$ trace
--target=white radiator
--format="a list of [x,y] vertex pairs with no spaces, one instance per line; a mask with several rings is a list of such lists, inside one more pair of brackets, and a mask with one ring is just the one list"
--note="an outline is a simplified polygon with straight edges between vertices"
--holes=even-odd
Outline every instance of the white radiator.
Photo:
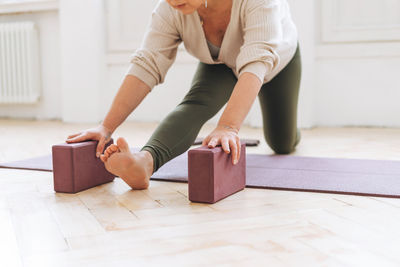
[[15,22],[11,23],[0,23],[0,103],[34,103],[38,101],[40,96],[40,70],[38,37],[38,33],[33,22]]

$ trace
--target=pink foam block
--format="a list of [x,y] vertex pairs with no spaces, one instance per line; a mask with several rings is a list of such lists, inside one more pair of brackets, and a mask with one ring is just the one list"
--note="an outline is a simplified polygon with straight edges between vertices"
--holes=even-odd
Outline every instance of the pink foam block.
[[205,146],[190,150],[188,153],[188,174],[189,196],[189,200],[195,202],[214,203],[232,194],[244,189],[246,182],[246,165],[245,144],[242,144],[241,149],[241,155],[239,161],[236,165],[233,165],[231,155],[224,152],[221,147],[218,147],[211,149]]
[[[89,141],[85,142],[68,144],[66,143],[52,146],[52,153],[53,167],[54,189],[56,192],[69,193],[74,193],[94,187],[98,185],[113,181],[115,176],[106,170],[102,161],[96,157],[96,153],[97,141]],[[112,140],[106,144],[105,148],[112,144],[114,140]]]

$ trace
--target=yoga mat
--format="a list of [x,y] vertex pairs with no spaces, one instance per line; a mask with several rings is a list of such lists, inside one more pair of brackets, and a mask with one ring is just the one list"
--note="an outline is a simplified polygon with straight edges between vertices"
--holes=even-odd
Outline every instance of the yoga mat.
[[[400,198],[400,161],[352,159],[313,157],[305,157],[286,155],[271,155],[247,154],[246,157],[247,166],[246,171],[246,187],[312,192],[331,193]],[[152,177],[153,180],[163,180],[181,182],[187,182],[187,152],[162,166]]]
[[[392,197],[400,198],[400,161],[332,158],[310,157],[304,157],[288,155],[274,155],[246,154],[247,169],[246,186],[252,188],[262,188],[299,191],[333,193],[372,196]],[[151,179],[164,181],[187,182],[187,152],[167,163],[154,173]],[[51,155],[43,157],[1,165],[0,167],[30,169],[51,171]]]
[[[46,155],[44,156],[38,157],[6,163],[0,163],[0,168],[21,169],[27,170],[48,171],[52,172],[52,156],[50,155]],[[246,144],[246,146],[258,146],[260,142],[259,140],[255,139],[241,139],[241,142]],[[205,138],[199,137],[194,141],[193,145],[201,145],[201,144],[204,139]],[[139,149],[137,148],[131,148],[132,151],[139,151]]]
[[29,170],[46,171],[52,172],[53,168],[52,163],[52,155],[50,154],[51,155],[47,155],[39,157],[31,158],[23,160],[6,163],[0,163],[0,168],[19,169]]

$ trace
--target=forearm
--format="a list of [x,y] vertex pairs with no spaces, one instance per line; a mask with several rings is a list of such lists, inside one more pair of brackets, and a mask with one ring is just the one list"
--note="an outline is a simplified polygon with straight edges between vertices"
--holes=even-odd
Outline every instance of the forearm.
[[240,76],[237,82],[231,96],[225,109],[217,125],[222,125],[231,127],[235,129],[239,130],[243,122],[255,100],[262,85],[261,81],[254,74],[250,73],[245,73]]
[[147,85],[137,77],[131,75],[127,75],[124,80],[119,90],[114,99],[110,109],[102,123],[106,128],[112,132],[121,124],[142,101],[145,97],[150,91],[149,85]]

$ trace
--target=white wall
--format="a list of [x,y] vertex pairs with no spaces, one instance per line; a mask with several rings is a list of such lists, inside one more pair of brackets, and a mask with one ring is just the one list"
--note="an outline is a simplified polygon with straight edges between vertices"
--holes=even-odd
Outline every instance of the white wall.
[[84,0],[60,0],[59,12],[60,26],[61,82],[62,112],[62,120],[68,122],[96,122],[101,120],[100,107],[101,93],[106,82],[106,71],[104,7],[102,1]]
[[317,24],[315,70],[315,124],[323,126],[347,125],[400,127],[400,106],[398,102],[400,98],[400,84],[397,79],[400,69],[400,0],[327,0],[316,2],[316,7],[319,11],[316,17]]
[[400,57],[395,57],[376,60],[375,58],[363,57],[364,58],[317,60],[316,85],[316,111],[316,124],[329,126],[336,125],[363,125],[386,126],[400,127],[400,106],[399,102],[400,98],[400,90],[399,83],[395,82],[399,74],[400,68]]
[[[397,77],[400,69],[400,0],[304,0],[300,1],[288,0],[291,5],[293,17],[298,27],[303,65],[303,71],[298,110],[299,127],[355,125],[372,126],[400,126],[399,84]],[[60,0],[60,16],[55,12],[43,12],[14,16],[0,16],[0,22],[29,18],[37,22],[40,28],[43,75],[43,99],[37,106],[0,106],[0,116],[51,118],[60,118],[66,121],[99,121],[104,117],[128,67],[130,55],[140,44],[149,21],[151,12],[157,1],[113,0],[92,1],[88,0]],[[159,121],[178,104],[188,90],[197,62],[181,48],[178,54],[178,58],[168,74],[165,83],[155,88],[140,106],[128,119],[140,121]],[[257,100],[244,123],[261,127],[261,112]],[[217,122],[218,114],[212,121]]]
[[0,15],[0,23],[4,22],[25,21],[34,21],[38,29],[39,33],[41,68],[42,95],[40,100],[37,104],[22,105],[0,104],[0,117],[25,118],[52,119],[61,118],[61,114],[60,81],[60,65],[59,30],[58,11],[44,11],[24,14],[6,15]]

